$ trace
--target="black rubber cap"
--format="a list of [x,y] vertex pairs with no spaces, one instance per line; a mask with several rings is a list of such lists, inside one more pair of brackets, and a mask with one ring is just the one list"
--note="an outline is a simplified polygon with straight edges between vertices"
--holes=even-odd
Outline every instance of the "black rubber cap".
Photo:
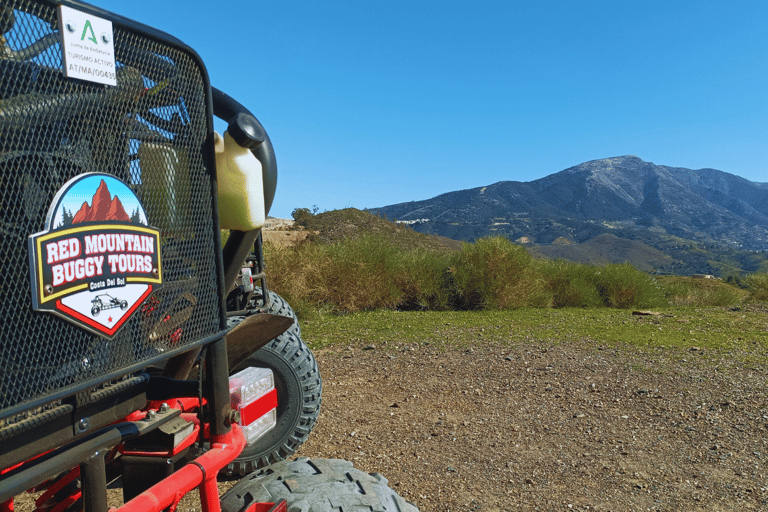
[[263,128],[257,120],[253,116],[244,113],[240,113],[231,119],[228,125],[228,132],[233,139],[242,147],[253,150],[263,143],[266,138],[266,134]]

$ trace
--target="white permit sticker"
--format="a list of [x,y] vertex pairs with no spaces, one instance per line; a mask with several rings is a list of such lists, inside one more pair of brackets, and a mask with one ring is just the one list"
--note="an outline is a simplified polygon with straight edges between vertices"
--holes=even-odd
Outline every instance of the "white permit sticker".
[[116,85],[116,73],[112,22],[65,6],[60,6],[59,14],[62,39],[62,49],[64,60],[66,76],[114,86]]

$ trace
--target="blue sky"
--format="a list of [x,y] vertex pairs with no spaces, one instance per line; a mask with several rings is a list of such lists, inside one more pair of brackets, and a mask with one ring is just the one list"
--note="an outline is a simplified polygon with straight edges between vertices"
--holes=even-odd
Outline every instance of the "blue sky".
[[477,187],[505,180],[531,181],[592,159],[632,154],[657,164],[694,168],[711,167],[764,183],[768,177],[768,1],[664,1],[443,1],[293,0],[270,1],[240,0],[215,3],[197,1],[105,0],[98,5],[170,33],[196,49],[206,63],[213,83],[249,107],[263,123],[275,146],[279,170],[278,192],[270,215],[288,218],[293,208],[318,206],[319,211],[348,207],[366,208],[429,198],[449,191]]

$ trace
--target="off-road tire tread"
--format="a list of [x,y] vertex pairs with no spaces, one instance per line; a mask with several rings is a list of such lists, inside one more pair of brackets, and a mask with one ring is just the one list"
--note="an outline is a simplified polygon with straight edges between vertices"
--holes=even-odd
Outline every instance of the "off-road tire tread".
[[270,301],[268,307],[259,309],[257,311],[265,313],[277,315],[292,318],[294,322],[289,329],[290,331],[294,332],[297,336],[301,337],[301,330],[297,315],[288,303],[280,296],[276,293],[270,290],[269,295]]
[[[296,374],[301,388],[302,399],[301,410],[296,422],[288,436],[270,450],[257,456],[247,454],[248,446],[241,456],[222,470],[222,475],[227,477],[247,475],[257,469],[285,459],[293,454],[306,440],[312,430],[319,414],[321,403],[322,383],[317,363],[311,351],[299,336],[290,330],[285,332],[254,353],[251,357],[258,358],[262,354],[270,352],[284,361],[291,366]],[[255,365],[246,361],[245,365]],[[276,428],[280,427],[280,418]]]
[[282,499],[286,500],[289,512],[418,512],[417,507],[404,499],[388,486],[387,479],[376,473],[367,474],[353,467],[351,462],[335,459],[317,459],[299,458],[292,461],[283,461],[255,472],[233,486],[221,499],[222,512],[244,512],[254,502],[276,502]]
[[269,313],[293,318],[295,322],[292,327],[295,327],[298,333],[300,334],[300,327],[296,313],[288,303],[280,296],[273,291],[269,291],[270,301],[267,311]]

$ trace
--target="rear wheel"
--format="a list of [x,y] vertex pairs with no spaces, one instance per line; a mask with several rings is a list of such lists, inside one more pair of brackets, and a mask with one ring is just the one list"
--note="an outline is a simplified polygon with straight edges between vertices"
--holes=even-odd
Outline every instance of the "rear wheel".
[[288,303],[280,296],[273,291],[269,291],[269,296],[270,300],[269,305],[264,312],[266,313],[288,317],[294,319],[294,324],[289,329],[296,333],[301,338],[301,330],[297,315]]
[[253,502],[276,502],[282,499],[286,500],[289,512],[417,512],[417,507],[406,501],[388,486],[387,479],[376,473],[368,474],[354,468],[351,462],[334,459],[315,459],[300,458],[293,461],[284,461],[262,469],[237,483],[221,498],[222,512],[245,512]]
[[[269,342],[237,367],[229,369],[231,374],[249,366],[267,368],[273,371],[278,399],[276,426],[263,437],[250,446],[246,446],[242,453],[221,472],[225,476],[243,476],[261,467],[283,460],[293,454],[307,439],[318,417],[321,402],[322,382],[314,355],[301,338],[297,321],[288,330]],[[295,314],[285,301],[276,294],[272,294],[270,308],[265,312],[295,318]],[[231,317],[230,329],[246,317]]]

